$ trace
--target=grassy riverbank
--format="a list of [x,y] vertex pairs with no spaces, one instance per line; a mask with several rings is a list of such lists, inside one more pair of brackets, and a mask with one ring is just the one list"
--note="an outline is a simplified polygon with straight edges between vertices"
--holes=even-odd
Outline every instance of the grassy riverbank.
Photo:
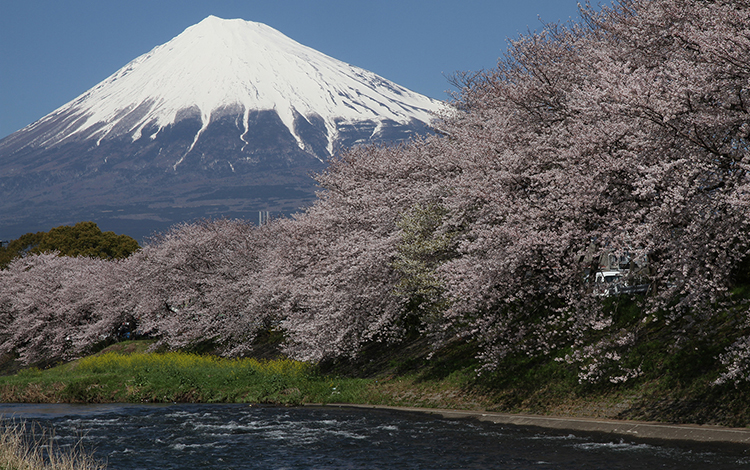
[[92,356],[43,370],[32,368],[0,377],[0,401],[35,403],[49,402],[90,403],[126,402],[135,403],[195,402],[214,403],[268,403],[286,405],[309,403],[342,403],[478,410],[563,416],[650,420],[677,423],[713,424],[742,427],[750,423],[750,388],[731,384],[712,385],[717,373],[703,350],[693,349],[696,354],[669,354],[658,352],[653,344],[643,352],[653,360],[640,378],[621,384],[608,383],[595,385],[579,383],[576,369],[565,363],[548,358],[508,357],[496,372],[476,376],[478,364],[471,344],[454,344],[440,351],[432,351],[423,339],[414,339],[397,346],[372,345],[355,361],[339,361],[315,366],[286,359],[230,359],[181,352],[146,353],[149,341],[130,341],[116,344]]
[[343,400],[351,400],[368,381],[347,378],[343,388],[338,381],[322,376],[310,365],[285,359],[268,360],[244,359],[226,359],[214,356],[179,352],[159,353],[144,353],[150,343],[146,341],[121,343],[98,354],[44,370],[31,368],[22,370],[15,375],[0,378],[0,402],[55,402],[78,403],[138,402],[158,403],[173,402],[299,404],[305,402],[329,401],[328,397],[340,395]]

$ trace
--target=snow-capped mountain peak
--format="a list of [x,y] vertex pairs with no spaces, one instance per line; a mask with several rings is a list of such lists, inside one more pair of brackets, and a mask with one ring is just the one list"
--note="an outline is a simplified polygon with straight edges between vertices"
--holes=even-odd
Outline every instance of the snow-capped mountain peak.
[[63,130],[59,125],[36,140],[35,145],[49,146],[70,140],[93,139],[99,142],[128,134],[134,141],[141,138],[145,129],[162,129],[186,117],[200,117],[201,126],[185,156],[191,151],[209,124],[222,115],[232,112],[242,116],[238,138],[245,142],[250,128],[248,119],[252,110],[274,110],[304,151],[306,145],[294,123],[298,117],[323,119],[327,136],[327,151],[332,154],[340,124],[362,121],[407,123],[413,120],[428,122],[441,106],[439,102],[410,91],[371,72],[342,62],[301,44],[264,24],[237,19],[225,20],[211,15],[166,43],[135,59],[93,88],[32,126],[39,125],[62,114],[76,116],[67,120]]
[[297,43],[267,25],[237,19],[225,20],[210,16],[167,42],[132,61],[88,91],[30,125],[0,140],[0,222],[9,237],[11,228],[21,234],[82,220],[91,220],[127,233],[148,234],[177,222],[208,217],[257,218],[258,211],[289,214],[313,201],[319,189],[311,175],[324,170],[328,158],[351,145],[404,140],[430,131],[429,124],[442,103],[410,91],[375,74],[340,61]]

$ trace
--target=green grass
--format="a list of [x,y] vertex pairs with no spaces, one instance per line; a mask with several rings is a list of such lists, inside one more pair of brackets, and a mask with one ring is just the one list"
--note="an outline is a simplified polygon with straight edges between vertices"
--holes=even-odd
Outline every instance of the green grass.
[[138,352],[127,354],[109,351],[45,370],[26,369],[13,376],[0,377],[0,400],[7,402],[37,402],[56,401],[72,403],[135,402],[271,403],[280,404],[297,404],[305,402],[329,402],[356,396],[358,390],[366,385],[366,381],[355,379],[343,379],[335,380],[322,376],[309,364],[285,359],[267,360],[245,359],[227,359],[214,356],[179,352],[159,353]]
[[[46,402],[89,403],[136,402],[162,403],[177,402],[223,403],[264,403],[284,405],[295,405],[305,403],[350,403],[481,409],[486,405],[470,390],[476,365],[473,348],[453,347],[432,359],[426,359],[429,349],[421,342],[403,345],[395,349],[376,344],[362,358],[378,354],[384,359],[382,363],[370,362],[370,369],[364,368],[357,362],[345,362],[316,366],[286,359],[261,360],[255,359],[229,359],[183,352],[147,353],[149,341],[130,341],[117,344],[97,354],[48,369],[26,368],[13,375],[0,376],[0,401],[33,403]],[[369,369],[369,375],[360,372]],[[390,354],[381,354],[386,349]]]

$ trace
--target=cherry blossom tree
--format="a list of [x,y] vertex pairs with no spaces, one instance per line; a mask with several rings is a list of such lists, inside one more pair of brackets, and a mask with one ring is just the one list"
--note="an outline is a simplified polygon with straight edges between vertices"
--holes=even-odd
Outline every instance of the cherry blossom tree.
[[436,175],[444,169],[433,161],[440,157],[426,142],[418,141],[406,146],[361,147],[347,152],[338,160],[333,161],[326,172],[317,177],[322,189],[314,205],[292,219],[278,222],[279,243],[276,249],[276,269],[273,276],[286,294],[282,326],[288,334],[287,352],[297,358],[315,360],[357,353],[362,344],[369,341],[393,339],[403,334],[405,299],[394,292],[400,277],[394,265],[399,243],[397,221],[409,207],[439,198],[443,179]]
[[[748,251],[747,183],[748,91],[748,2],[622,1],[598,11],[584,6],[582,24],[554,26],[515,41],[496,70],[457,77],[463,86],[455,105],[461,112],[443,125],[462,171],[445,205],[465,229],[459,242],[461,255],[441,267],[454,302],[446,317],[465,323],[468,333],[482,338],[487,364],[512,351],[544,352],[566,343],[575,345],[587,331],[600,331],[612,323],[585,294],[585,267],[575,262],[593,247],[599,252],[648,259],[654,294],[648,298],[648,312],[665,312],[665,321],[701,326],[693,319],[710,315],[731,284],[732,274]],[[620,333],[612,331],[610,345],[622,344]]]
[[[215,348],[230,355],[247,353],[254,337],[263,329],[283,329],[286,352],[295,358],[314,361],[357,353],[366,342],[395,340],[415,331],[427,335],[436,347],[454,340],[476,341],[485,367],[491,369],[508,354],[549,355],[579,366],[581,381],[626,381],[642,373],[638,365],[624,361],[646,328],[658,324],[672,332],[676,350],[696,337],[710,337],[714,320],[726,314],[750,332],[747,310],[737,306],[730,292],[750,252],[748,149],[750,125],[750,2],[746,0],[621,0],[606,8],[581,7],[581,22],[547,26],[542,32],[518,37],[494,70],[456,75],[459,91],[436,125],[436,135],[393,146],[367,146],[347,150],[317,177],[322,190],[313,205],[297,215],[258,227],[230,219],[177,225],[125,260],[113,262],[43,255],[15,260],[0,276],[0,352],[18,352],[27,362],[42,357],[71,357],[112,332],[117,322],[130,321],[169,348]],[[628,275],[644,277],[650,285],[637,322],[625,326],[604,308],[592,284],[601,259],[611,257],[629,265]],[[719,381],[750,379],[750,336],[740,332],[720,359],[728,367]]]
[[266,245],[274,241],[263,227],[257,228],[246,221],[219,219],[180,224],[174,226],[150,242],[133,259],[133,284],[139,295],[133,311],[141,333],[160,338],[155,347],[163,345],[172,348],[193,348],[208,347],[230,355],[239,355],[249,350],[253,338],[273,321],[267,314],[259,275],[265,265]]
[[642,266],[652,287],[643,310],[659,321],[682,325],[675,336],[676,346],[704,323],[693,319],[710,316],[731,285],[732,275],[748,252],[746,204],[748,8],[747,2],[695,2],[686,0],[624,1],[599,10],[583,6],[581,24],[549,25],[543,32],[519,37],[495,70],[457,76],[461,91],[438,127],[440,135],[397,148],[360,148],[346,154],[319,178],[323,191],[315,205],[294,220],[283,222],[278,272],[288,294],[283,323],[290,335],[290,352],[312,359],[356,352],[361,343],[389,333],[412,312],[421,311],[421,331],[444,332],[431,336],[438,342],[460,337],[478,340],[488,368],[508,353],[546,354],[556,349],[574,347],[567,360],[581,365],[584,380],[634,377],[639,371],[618,366],[618,360],[637,339],[637,332],[624,333],[604,311],[591,286],[600,256],[614,256]]
[[117,335],[118,328],[128,316],[129,279],[125,261],[83,257],[61,257],[53,252],[16,259],[4,270],[0,271],[0,354],[14,354],[23,364],[50,363],[75,358]]

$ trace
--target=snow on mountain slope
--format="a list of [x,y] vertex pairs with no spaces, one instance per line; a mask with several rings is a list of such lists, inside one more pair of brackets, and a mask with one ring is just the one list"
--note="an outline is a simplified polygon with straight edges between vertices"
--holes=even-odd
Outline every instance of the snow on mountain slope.
[[[414,120],[428,123],[442,105],[437,101],[410,91],[375,74],[332,58],[294,41],[267,25],[238,19],[226,20],[210,16],[168,42],[137,58],[90,90],[27,128],[31,132],[36,126],[45,131],[37,134],[31,145],[49,147],[67,142],[93,139],[97,142],[127,135],[134,141],[142,137],[143,129],[156,127],[160,130],[186,117],[199,115],[201,125],[185,155],[190,152],[210,123],[225,114],[239,112],[243,117],[238,138],[245,142],[249,129],[248,118],[252,110],[274,110],[304,151],[305,143],[296,130],[295,121],[297,116],[324,121],[330,155],[342,125],[363,121],[407,123]],[[44,128],[50,121],[55,121],[55,126]],[[380,125],[376,125],[372,134],[378,133]]]
[[178,222],[208,217],[225,217],[257,220],[258,211],[289,215],[312,202],[318,189],[311,175],[324,170],[327,158],[344,148],[364,143],[393,142],[430,132],[428,125],[443,103],[412,92],[373,73],[341,62],[304,46],[263,24],[209,17],[162,45],[139,57],[85,93],[32,124],[0,140],[0,235],[7,238],[89,219],[110,230],[144,236]]

